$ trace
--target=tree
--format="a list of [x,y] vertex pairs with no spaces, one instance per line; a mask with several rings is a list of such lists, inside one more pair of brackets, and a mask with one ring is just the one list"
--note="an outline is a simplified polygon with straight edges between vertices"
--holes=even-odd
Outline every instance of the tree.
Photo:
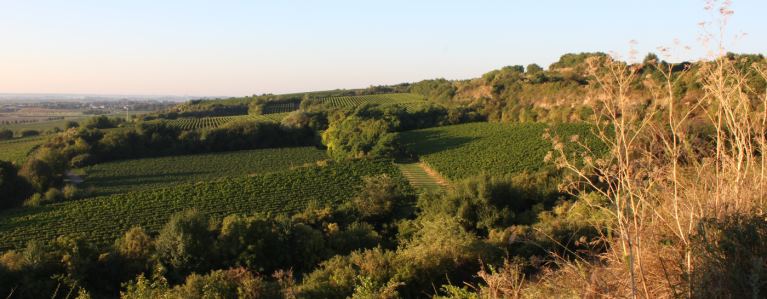
[[66,129],[73,128],[78,128],[80,126],[78,122],[74,121],[68,121],[65,123],[65,127]]
[[20,135],[22,136],[20,137],[27,137],[36,136],[40,135],[40,132],[36,130],[23,130]]
[[130,259],[134,259],[138,260],[143,259],[148,259],[153,249],[153,243],[151,237],[139,225],[130,229],[121,237],[115,241],[115,250],[123,257]]
[[157,253],[162,261],[170,265],[180,272],[192,271],[198,269],[206,262],[207,258],[208,249],[212,243],[212,239],[208,230],[208,219],[204,216],[195,210],[188,210],[173,215],[157,236],[156,245]]
[[363,120],[357,117],[347,117],[340,120],[333,122],[329,127],[322,135],[323,143],[327,146],[329,155],[336,160],[366,158],[389,157],[393,156],[397,152],[396,143],[396,134],[389,132],[389,126],[385,120]]
[[8,140],[13,138],[14,136],[14,132],[8,129],[1,129],[0,132],[0,140]]
[[543,68],[536,64],[529,64],[526,68],[526,72],[529,74],[534,74],[538,73],[543,72]]
[[394,209],[396,203],[402,200],[405,195],[401,189],[399,184],[387,174],[376,175],[378,176],[363,177],[364,185],[362,190],[353,200],[354,207],[363,218],[378,220],[383,220],[388,218]]
[[56,177],[53,168],[47,163],[39,159],[33,158],[27,161],[21,168],[19,172],[19,175],[25,178],[34,189],[41,192],[48,189],[55,181]]
[[28,184],[23,179],[18,176],[18,171],[16,167],[13,163],[5,161],[0,161],[0,196],[0,209],[18,206],[26,196],[30,189]]

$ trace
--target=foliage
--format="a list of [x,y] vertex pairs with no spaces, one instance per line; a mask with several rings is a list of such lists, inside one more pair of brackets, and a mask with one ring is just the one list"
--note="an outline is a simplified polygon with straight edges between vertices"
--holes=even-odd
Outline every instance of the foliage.
[[379,221],[391,218],[396,205],[401,203],[406,196],[406,192],[401,185],[393,178],[387,174],[382,174],[363,178],[363,184],[361,192],[356,195],[352,200],[355,210],[358,212],[362,219]]
[[698,253],[691,279],[694,283],[693,295],[697,297],[714,297],[731,296],[744,298],[749,297],[760,297],[767,293],[767,266],[765,266],[765,258],[767,251],[763,245],[767,240],[767,222],[763,217],[756,215],[734,215],[721,219],[703,219],[697,228],[698,232],[693,241],[694,250]]
[[29,195],[30,187],[25,179],[19,176],[17,167],[12,163],[4,161],[0,161],[0,196],[0,210],[20,205],[24,198]]
[[454,96],[456,92],[456,88],[454,87],[452,82],[444,79],[435,79],[433,80],[425,80],[412,84],[410,88],[410,92],[421,95],[432,101],[440,102],[441,101],[446,101],[450,100]]
[[536,222],[538,213],[552,207],[556,201],[564,198],[564,194],[558,192],[557,185],[558,177],[553,174],[540,172],[535,174],[522,173],[515,175],[493,177],[486,175],[481,175],[456,182],[451,190],[443,196],[424,196],[419,199],[418,207],[422,210],[422,214],[433,215],[444,215],[457,218],[463,227],[480,235],[486,236],[488,232],[494,229],[502,229],[517,224],[531,224]]
[[212,237],[208,230],[208,219],[198,212],[194,210],[190,210],[172,215],[160,232],[156,241],[156,247],[160,260],[181,271],[193,271],[202,267],[210,259],[206,255],[208,247],[212,241]]
[[0,129],[0,141],[4,140],[8,140],[13,139],[14,135],[13,131],[12,131],[8,129]]
[[364,120],[357,117],[348,117],[331,123],[327,130],[322,133],[323,142],[328,150],[328,155],[337,160],[369,158],[391,157],[395,154],[396,148],[396,134],[390,132],[389,126],[387,122],[382,120]]
[[[114,128],[118,126],[119,124],[124,122],[125,120],[121,118],[112,118],[102,115],[88,119],[85,124],[85,127],[92,129],[103,129]],[[67,125],[71,125],[68,122]]]

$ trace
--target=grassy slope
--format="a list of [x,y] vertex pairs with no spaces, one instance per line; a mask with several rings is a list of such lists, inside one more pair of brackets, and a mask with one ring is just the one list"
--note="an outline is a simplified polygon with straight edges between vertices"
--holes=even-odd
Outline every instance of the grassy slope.
[[30,208],[18,208],[0,212],[0,249],[17,248],[25,245],[28,240],[48,241],[60,235],[76,235],[103,245],[110,243],[130,227],[140,225],[156,233],[173,213],[194,207],[203,213],[214,216],[221,216],[233,213],[276,213],[297,211],[305,207],[309,201],[315,200],[325,204],[337,204],[352,197],[359,190],[362,176],[387,173],[406,184],[399,171],[393,164],[388,162],[354,161],[320,167],[316,166],[250,177],[232,178],[193,184],[183,184],[161,189],[146,190],[60,203]]
[[20,165],[25,161],[26,161],[27,155],[32,149],[46,141],[47,136],[37,136],[33,137],[30,137],[14,139],[10,140],[0,141],[0,160],[14,162]]
[[205,181],[223,177],[234,177],[275,172],[314,163],[319,160],[327,158],[325,151],[310,147],[265,149],[194,155],[187,155],[117,161],[95,165],[83,169],[86,174],[86,181],[83,187],[88,188],[92,187],[98,195],[106,195],[155,188],[159,188],[178,183]]
[[[544,158],[548,152],[552,150],[551,142],[542,138],[547,125],[538,123],[513,124],[491,123],[472,123],[469,124],[432,128],[401,133],[402,140],[410,151],[420,156],[421,160],[425,162],[450,180],[460,179],[479,174],[483,172],[492,175],[512,174],[524,171],[533,171],[538,170],[546,166]],[[564,137],[568,137],[572,135],[591,136],[589,126],[580,124],[561,124],[553,127],[555,133]],[[586,140],[590,144],[599,145],[593,137]]]

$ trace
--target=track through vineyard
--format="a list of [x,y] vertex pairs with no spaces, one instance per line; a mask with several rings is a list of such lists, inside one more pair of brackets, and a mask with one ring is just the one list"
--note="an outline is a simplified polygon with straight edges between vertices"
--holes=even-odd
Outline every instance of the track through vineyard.
[[426,165],[422,163],[398,163],[397,165],[402,173],[403,175],[416,190],[421,191],[431,192],[444,190],[448,187],[448,183],[435,171],[428,169]]

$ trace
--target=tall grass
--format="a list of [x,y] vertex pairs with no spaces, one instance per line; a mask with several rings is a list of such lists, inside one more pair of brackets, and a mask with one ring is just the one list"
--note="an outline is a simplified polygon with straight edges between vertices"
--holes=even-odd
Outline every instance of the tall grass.
[[[702,40],[713,47],[709,58],[699,62],[700,68],[691,69],[657,61],[647,61],[643,64],[631,64],[608,57],[594,57],[588,63],[590,76],[596,83],[589,99],[597,116],[595,132],[611,150],[607,156],[589,156],[588,146],[581,157],[566,156],[561,138],[553,138],[557,163],[572,173],[564,188],[576,194],[597,193],[607,200],[608,204],[593,207],[609,212],[612,221],[597,230],[609,232],[602,236],[608,245],[605,252],[592,262],[559,260],[557,270],[517,288],[509,297],[540,296],[545,289],[562,291],[559,295],[572,291],[579,297],[630,297],[634,298],[683,297],[764,297],[767,270],[762,241],[767,239],[767,223],[764,219],[766,173],[767,91],[753,89],[753,80],[767,80],[766,62],[761,60],[742,67],[745,62],[732,59],[726,55],[724,28],[731,13],[729,1],[719,2],[707,2],[707,9],[715,12],[718,30],[705,34]],[[682,98],[675,92],[679,78],[695,74],[704,94],[694,99]],[[640,76],[642,67],[654,67],[662,79]],[[649,106],[643,98],[646,94],[636,92],[636,85],[652,92]],[[495,274],[516,277],[516,271],[501,271]],[[488,282],[501,279],[483,274]],[[486,294],[494,294],[499,290],[489,290]]]

